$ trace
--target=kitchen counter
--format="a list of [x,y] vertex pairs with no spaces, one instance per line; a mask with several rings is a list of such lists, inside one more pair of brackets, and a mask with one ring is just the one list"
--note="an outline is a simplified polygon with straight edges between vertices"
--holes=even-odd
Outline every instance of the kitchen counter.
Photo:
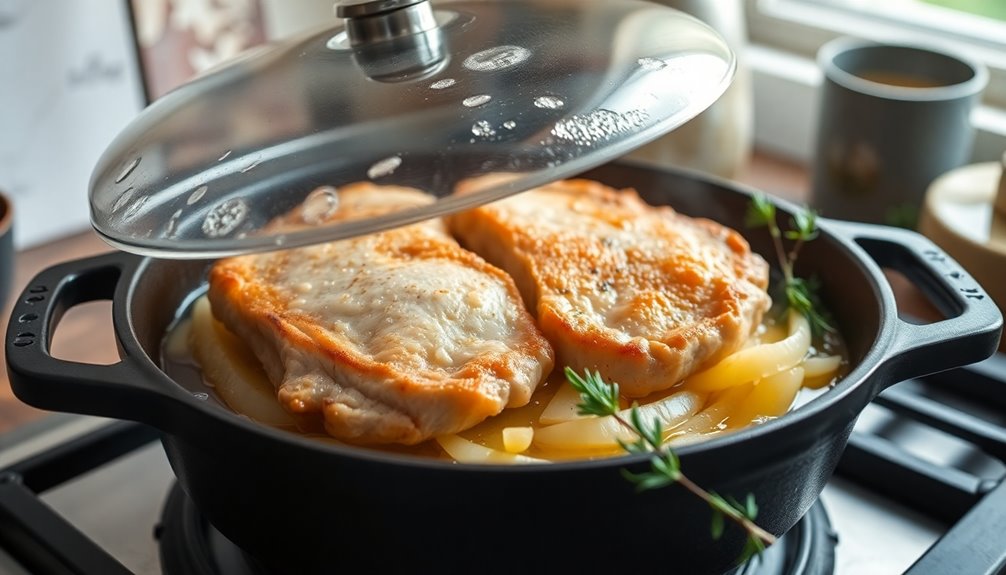
[[[52,354],[60,359],[100,364],[111,364],[118,360],[115,341],[110,322],[110,301],[99,301],[78,306],[70,310],[59,324],[52,347]],[[91,230],[19,252],[16,256],[14,282],[11,288],[11,298],[16,297],[37,273],[55,264],[104,252],[112,249]],[[805,166],[767,153],[756,152],[749,163],[736,179],[742,183],[788,199],[798,201],[805,197],[809,186],[809,176]],[[0,383],[0,434],[39,417],[45,413],[26,406],[13,396],[7,376],[5,358],[0,358],[3,368]],[[7,301],[0,318],[5,334],[12,301]]]

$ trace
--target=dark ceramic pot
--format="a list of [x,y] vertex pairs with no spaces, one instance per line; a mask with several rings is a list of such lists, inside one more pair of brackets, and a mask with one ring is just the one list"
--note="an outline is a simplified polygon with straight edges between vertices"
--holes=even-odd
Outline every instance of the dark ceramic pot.
[[[162,371],[161,343],[173,322],[203,286],[206,262],[165,261],[114,253],[55,266],[34,278],[17,301],[8,332],[6,351],[11,383],[19,399],[41,408],[143,421],[163,431],[163,444],[181,486],[217,529],[276,573],[397,572],[492,573],[636,571],[654,566],[680,573],[722,573],[730,568],[744,542],[743,532],[731,526],[719,542],[710,538],[708,507],[677,486],[637,494],[620,471],[647,469],[645,456],[516,467],[465,465],[326,444],[252,423],[212,400],[203,400]],[[679,449],[683,469],[698,483],[727,496],[755,495],[760,507],[758,523],[775,534],[785,533],[807,512],[829,480],[860,411],[881,391],[897,381],[975,362],[992,355],[1000,337],[1002,316],[989,297],[959,266],[923,236],[904,230],[823,220],[820,238],[806,245],[797,273],[821,278],[824,298],[848,344],[851,370],[833,389],[777,420]],[[692,174],[615,163],[586,174],[617,187],[635,187],[650,203],[669,204],[685,214],[708,217],[742,230],[750,191]],[[122,361],[108,366],[78,364],[51,358],[48,344],[64,310],[85,301],[111,298]],[[897,269],[923,288],[949,319],[925,326],[901,321],[881,267]],[[773,261],[766,233],[749,233],[753,248]],[[779,222],[787,220],[794,207],[780,202]]]

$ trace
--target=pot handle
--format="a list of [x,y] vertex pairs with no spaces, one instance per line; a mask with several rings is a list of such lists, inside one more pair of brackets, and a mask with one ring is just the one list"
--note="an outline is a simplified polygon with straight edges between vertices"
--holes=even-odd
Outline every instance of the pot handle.
[[998,307],[976,281],[955,261],[927,237],[907,229],[861,223],[827,220],[827,230],[860,246],[879,265],[902,273],[927,296],[946,319],[923,325],[910,323],[899,318],[896,322],[895,339],[884,362],[888,377],[880,379],[885,386],[909,379],[984,360],[995,353],[1001,336],[1003,317]]
[[135,256],[117,252],[69,262],[44,270],[29,282],[16,301],[8,325],[5,351],[10,382],[15,395],[27,404],[43,409],[142,421],[163,428],[182,405],[171,386],[155,385],[160,373],[124,351],[116,333],[121,361],[110,365],[97,365],[57,359],[50,352],[53,333],[66,311],[82,303],[125,296],[126,271],[135,268]]

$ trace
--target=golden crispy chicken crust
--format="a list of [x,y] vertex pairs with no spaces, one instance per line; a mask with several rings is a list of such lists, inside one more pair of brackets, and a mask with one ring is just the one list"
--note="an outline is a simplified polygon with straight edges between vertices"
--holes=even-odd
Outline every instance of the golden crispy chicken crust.
[[653,207],[642,201],[634,190],[617,191],[594,181],[567,179],[447,218],[449,228],[463,244],[512,275],[530,310],[536,315],[539,327],[556,350],[558,363],[581,371],[588,367],[619,383],[624,394],[636,398],[672,386],[690,374],[737,350],[756,328],[769,305],[767,263],[752,251],[739,233],[712,221],[682,216],[669,207]]
[[[526,404],[533,390],[553,368],[553,352],[524,307],[512,279],[503,272],[460,246],[447,233],[440,219],[367,236],[296,249],[224,259],[213,266],[209,275],[209,296],[215,316],[253,348],[278,391],[279,403],[296,414],[320,413],[329,435],[356,442],[413,444],[437,435],[461,431],[508,407]],[[430,199],[416,190],[363,184],[340,188],[338,219],[385,211],[389,201],[400,206],[417,205]],[[305,224],[295,211],[276,224],[290,229]]]

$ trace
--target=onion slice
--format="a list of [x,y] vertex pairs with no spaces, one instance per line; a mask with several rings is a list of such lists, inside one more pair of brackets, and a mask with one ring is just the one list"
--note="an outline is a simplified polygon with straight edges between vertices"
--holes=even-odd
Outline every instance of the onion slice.
[[718,434],[726,430],[729,418],[743,403],[752,390],[753,384],[743,384],[729,388],[718,395],[718,397],[707,406],[676,429],[667,440],[671,445],[678,445],[695,442]]
[[[604,417],[587,417],[568,421],[539,429],[535,432],[534,444],[544,450],[564,450],[589,451],[608,450],[619,447],[619,441],[631,442],[637,438],[633,431],[625,428],[612,416]],[[688,391],[681,391],[658,401],[638,407],[642,421],[650,422],[656,419],[660,421],[665,430],[675,427],[697,412],[703,401],[701,395]],[[622,418],[628,420],[631,413],[631,408],[618,412]]]
[[213,317],[208,299],[204,296],[195,303],[192,315],[192,329],[190,334],[193,354],[201,369],[203,376],[214,388],[217,393],[231,409],[265,425],[296,429],[297,419],[282,408],[277,400],[275,388],[260,369],[256,369],[257,360],[243,342],[230,332]]
[[579,393],[570,385],[566,382],[563,382],[541,414],[539,418],[539,422],[544,425],[551,425],[563,422],[586,417],[582,415],[578,414],[578,405],[581,401]]
[[518,454],[492,449],[467,440],[455,435],[444,435],[436,438],[437,443],[441,446],[448,455],[458,462],[463,463],[478,463],[482,464],[495,463],[513,464],[532,463],[547,463],[547,461]]
[[717,391],[763,379],[791,368],[800,363],[808,352],[811,339],[810,325],[803,315],[791,310],[788,317],[789,335],[784,339],[775,343],[759,345],[743,349],[725,358],[710,368],[685,379],[685,388],[701,392]]
[[803,363],[804,372],[805,377],[809,379],[833,375],[838,369],[841,363],[841,356],[837,355],[822,356],[807,358]]
[[805,371],[803,367],[795,367],[764,379],[754,385],[752,390],[730,415],[728,426],[733,429],[737,429],[747,426],[761,418],[774,418],[786,413],[795,400],[803,382]]

